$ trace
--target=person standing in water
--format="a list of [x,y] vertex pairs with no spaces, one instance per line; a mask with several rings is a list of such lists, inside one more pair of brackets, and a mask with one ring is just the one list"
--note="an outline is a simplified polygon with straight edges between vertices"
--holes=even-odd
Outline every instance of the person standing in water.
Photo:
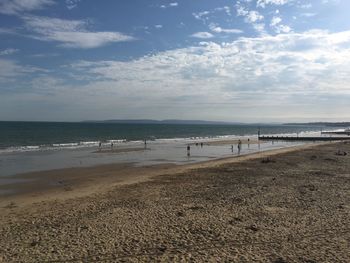
[[190,145],[188,145],[187,148],[187,156],[190,157]]
[[239,139],[237,147],[238,149],[238,153],[239,155],[241,151],[242,143],[240,139]]
[[102,145],[101,140],[99,143],[99,151],[101,151]]
[[146,150],[147,146],[147,140],[145,138],[144,143],[144,147]]
[[234,146],[232,144],[231,147],[231,152],[233,153]]

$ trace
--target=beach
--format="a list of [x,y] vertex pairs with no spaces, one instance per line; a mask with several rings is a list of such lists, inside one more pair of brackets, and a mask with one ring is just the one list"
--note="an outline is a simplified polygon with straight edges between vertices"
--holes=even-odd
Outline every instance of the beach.
[[191,262],[196,263],[350,263],[350,26],[348,22],[350,0],[238,0],[164,1],[0,0],[0,263]]
[[138,167],[127,164],[113,164],[28,173],[28,178],[42,178],[44,186],[46,180],[58,182],[50,188],[26,184],[21,194],[2,197],[0,203],[0,262],[194,262],[272,262],[276,263],[291,262],[350,262],[350,205],[350,154],[344,155],[337,153],[350,153],[350,143],[333,143],[313,144],[253,153],[248,155],[183,165],[166,164]]

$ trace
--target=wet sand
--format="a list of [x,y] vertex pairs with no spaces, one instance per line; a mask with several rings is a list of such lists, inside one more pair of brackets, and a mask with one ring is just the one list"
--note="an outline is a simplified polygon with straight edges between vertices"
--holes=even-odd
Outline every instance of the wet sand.
[[[212,146],[230,145],[234,145],[235,146],[238,144],[239,140],[240,139],[235,139],[233,140],[226,140],[208,141],[202,141],[203,145]],[[260,142],[255,138],[249,138],[249,141],[248,138],[243,138],[245,139],[241,139],[240,140],[243,145],[253,144],[257,144]],[[196,145],[196,143],[192,143],[191,145]],[[200,142],[198,144],[200,147]]]
[[[166,163],[166,159],[162,160],[163,164],[149,165],[143,165],[139,166],[132,163],[119,163],[82,167],[67,168],[23,173],[8,177],[0,177],[0,208],[10,202],[15,202],[20,206],[30,203],[47,200],[63,199],[88,195],[101,191],[106,191],[110,188],[116,185],[129,184],[148,180],[153,177],[162,174],[171,174],[183,172],[190,169],[195,169],[201,167],[207,167],[220,164],[230,160],[235,162],[263,156],[267,154],[277,154],[292,150],[308,147],[308,145],[289,148],[284,148],[276,150],[266,150],[259,153],[223,158],[183,165],[177,165],[173,163]],[[92,153],[109,153],[114,154],[110,148]],[[216,141],[220,145],[228,145],[228,141]],[[130,148],[133,149],[140,149],[144,150],[144,148]]]
[[114,147],[112,148],[103,148],[99,150],[92,152],[95,153],[122,153],[133,152],[142,151],[151,150],[148,148],[143,147],[133,148],[122,148]]
[[[350,262],[350,155],[335,155],[339,150],[350,153],[350,144],[341,143],[331,144],[327,143],[272,151],[184,166],[167,165],[138,168],[129,165],[68,169],[51,171],[51,176],[64,181],[75,176],[69,184],[70,190],[58,187],[33,197],[35,191],[19,196],[11,196],[1,199],[0,218],[0,262],[187,262],[216,262],[220,261],[241,262]],[[93,181],[84,185],[84,177]]]

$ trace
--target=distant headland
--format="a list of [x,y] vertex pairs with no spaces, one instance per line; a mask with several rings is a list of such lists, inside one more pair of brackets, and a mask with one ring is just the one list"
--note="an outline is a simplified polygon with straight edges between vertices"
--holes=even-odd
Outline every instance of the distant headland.
[[245,123],[235,122],[211,121],[195,120],[181,120],[175,119],[163,120],[143,119],[114,119],[110,120],[86,120],[82,122],[97,123],[112,123],[133,124],[188,124],[195,125],[193,124],[204,125],[224,125],[243,124]]
[[350,122],[310,122],[306,123],[286,123],[283,125],[303,125],[312,126],[329,127],[350,127]]

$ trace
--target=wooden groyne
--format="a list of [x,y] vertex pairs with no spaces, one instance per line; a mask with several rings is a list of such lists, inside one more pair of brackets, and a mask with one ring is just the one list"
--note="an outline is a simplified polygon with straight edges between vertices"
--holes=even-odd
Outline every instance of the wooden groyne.
[[346,135],[350,136],[350,131],[329,131],[327,132],[326,130],[325,132],[321,132],[321,134],[332,135]]
[[350,140],[350,136],[348,137],[338,137],[340,136],[334,137],[309,137],[291,136],[258,136],[259,140],[271,140],[275,141],[279,140],[284,141],[337,141]]

